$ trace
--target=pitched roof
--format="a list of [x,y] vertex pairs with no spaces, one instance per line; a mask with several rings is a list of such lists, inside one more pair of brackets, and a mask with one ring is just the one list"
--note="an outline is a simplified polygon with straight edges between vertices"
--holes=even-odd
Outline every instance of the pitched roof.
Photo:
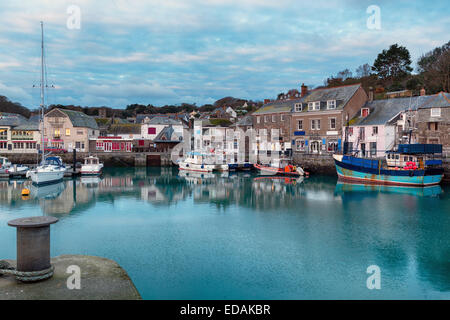
[[253,123],[251,115],[247,115],[243,117],[238,121],[234,124],[231,126],[251,126]]
[[359,113],[358,116],[353,122],[352,125],[381,125],[385,124],[399,113],[408,109],[412,110],[416,110],[418,106],[428,100],[431,96],[415,96],[409,97],[388,99],[376,100],[367,102],[362,108],[369,108],[370,111],[368,117],[362,118]]
[[298,98],[300,99],[283,100],[279,100],[267,103],[252,114],[255,115],[260,115],[276,113],[289,112],[292,110],[295,103],[302,103],[304,98]]
[[[331,100],[336,100],[336,109],[342,109],[353,96],[356,92],[361,86],[361,84],[356,84],[354,85],[348,85],[336,87],[328,88],[324,88],[313,90],[303,98],[303,102],[307,103],[310,102],[318,102],[316,101],[325,102]],[[326,104],[321,105],[321,110],[326,109]],[[307,108],[303,108],[304,111]]]
[[152,118],[149,122],[149,124],[158,125],[181,125],[186,126],[180,121],[182,120],[177,120],[167,117],[160,116]]
[[424,96],[429,98],[423,103],[418,106],[418,109],[433,108],[446,107],[450,107],[450,94],[448,93],[440,92],[440,93],[430,96]]
[[180,136],[176,134],[174,129],[173,129],[172,125],[170,125],[165,127],[160,131],[160,133],[152,140],[155,142],[180,142]]
[[19,114],[3,112],[0,112],[0,125],[3,126],[9,126],[14,127],[25,123],[29,120],[23,116]]
[[40,128],[39,124],[40,116],[38,115],[33,115],[35,116],[31,116],[25,123],[23,123],[13,129],[19,130],[23,130],[38,131]]
[[51,113],[55,110],[62,112],[68,116],[71,122],[74,127],[85,127],[93,129],[98,129],[98,126],[96,121],[94,117],[89,116],[82,112],[78,111],[70,110],[66,109],[56,108],[47,113],[47,115]]
[[141,132],[141,125],[139,124],[128,123],[126,124],[113,124],[109,127],[107,131],[111,133],[120,134],[140,134]]

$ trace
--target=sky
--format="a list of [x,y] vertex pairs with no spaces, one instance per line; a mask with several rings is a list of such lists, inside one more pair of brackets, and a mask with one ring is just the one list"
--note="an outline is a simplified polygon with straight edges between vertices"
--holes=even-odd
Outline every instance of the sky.
[[[31,109],[39,105],[39,89],[32,85],[39,85],[40,69],[40,21],[44,21],[46,60],[48,83],[56,88],[48,90],[46,104],[67,104],[121,108],[133,103],[160,105],[185,103],[207,104],[226,96],[256,100],[270,98],[304,83],[311,87],[323,85],[324,79],[346,68],[354,72],[357,67],[365,63],[372,64],[378,53],[396,43],[408,48],[415,68],[417,59],[423,54],[450,41],[450,11],[447,1],[323,0],[308,1],[290,0],[100,0],[94,1],[80,0],[28,1],[0,1],[0,94]],[[372,10],[373,6],[379,7],[379,14]]]

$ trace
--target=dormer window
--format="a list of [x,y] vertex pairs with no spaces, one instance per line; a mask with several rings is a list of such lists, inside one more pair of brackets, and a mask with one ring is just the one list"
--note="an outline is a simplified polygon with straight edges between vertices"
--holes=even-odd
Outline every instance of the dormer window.
[[367,117],[369,114],[369,108],[362,108],[361,111],[361,116],[363,117]]
[[327,109],[335,109],[336,107],[336,100],[328,100],[327,103]]
[[309,102],[308,105],[308,111],[315,111],[320,110],[320,101],[315,101],[317,102]]
[[295,112],[301,112],[302,110],[302,103],[297,103],[293,106],[295,107]]

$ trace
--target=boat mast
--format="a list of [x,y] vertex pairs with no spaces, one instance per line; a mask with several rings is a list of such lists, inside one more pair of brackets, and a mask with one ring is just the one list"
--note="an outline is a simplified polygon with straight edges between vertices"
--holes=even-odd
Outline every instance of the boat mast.
[[41,115],[40,120],[42,125],[41,132],[41,144],[42,160],[43,163],[44,159],[44,149],[45,151],[44,144],[44,38],[43,27],[43,23],[42,21],[40,22],[41,26],[41,83],[40,87],[41,91],[40,90],[41,104],[40,103],[41,111]]

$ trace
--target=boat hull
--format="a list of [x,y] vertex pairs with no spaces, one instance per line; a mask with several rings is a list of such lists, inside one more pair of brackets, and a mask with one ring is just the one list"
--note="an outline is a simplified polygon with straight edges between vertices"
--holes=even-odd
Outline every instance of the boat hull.
[[197,172],[211,172],[213,171],[215,166],[213,165],[201,164],[197,164],[181,162],[179,164],[179,170],[183,170]]
[[62,181],[64,177],[64,171],[44,172],[29,171],[28,173],[30,178],[31,178],[33,184],[38,185],[43,185],[57,183]]
[[435,169],[415,170],[401,170],[369,168],[346,163],[334,158],[337,173],[340,181],[353,182],[358,182],[368,184],[395,185],[398,186],[415,186],[419,187],[436,185],[440,183],[443,177],[443,169],[439,168]]
[[82,165],[81,169],[80,171],[81,175],[100,175],[102,172],[103,165],[99,164],[97,165]]
[[254,164],[254,167],[259,171],[262,173],[270,175],[283,175],[287,176],[298,177],[302,175],[298,172],[297,171],[293,172],[286,172],[282,169],[278,168],[268,167],[257,164]]

